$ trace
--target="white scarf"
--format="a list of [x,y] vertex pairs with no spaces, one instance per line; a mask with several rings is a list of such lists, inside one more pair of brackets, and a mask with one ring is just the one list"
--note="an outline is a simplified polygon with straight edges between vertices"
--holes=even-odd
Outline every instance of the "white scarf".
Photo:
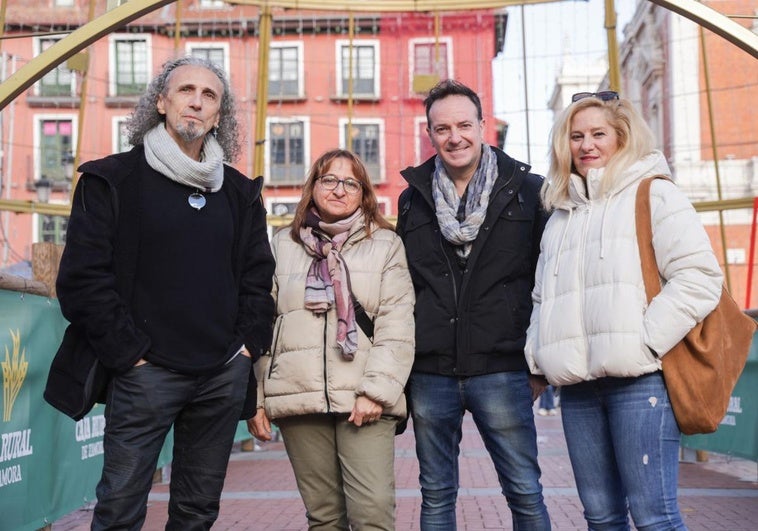
[[217,192],[223,184],[223,151],[217,140],[211,135],[206,135],[202,148],[203,160],[199,162],[187,156],[179,147],[166,130],[164,124],[160,124],[144,134],[144,143],[146,159],[150,167],[172,180],[181,184],[199,189],[205,192]]

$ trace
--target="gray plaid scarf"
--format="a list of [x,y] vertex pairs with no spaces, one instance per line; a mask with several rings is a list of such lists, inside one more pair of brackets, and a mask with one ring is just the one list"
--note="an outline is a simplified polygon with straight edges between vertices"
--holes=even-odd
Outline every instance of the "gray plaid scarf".
[[482,224],[485,218],[493,185],[498,175],[496,155],[489,145],[483,144],[480,164],[468,185],[465,208],[466,218],[461,222],[456,220],[461,198],[458,196],[454,182],[448,177],[440,156],[436,156],[432,187],[432,193],[435,204],[437,218],[443,236],[452,244],[456,246],[456,254],[463,259],[467,259]]
[[199,162],[192,159],[184,153],[165,129],[165,125],[161,123],[146,133],[144,137],[145,156],[150,167],[170,179],[187,186],[196,188],[204,192],[217,192],[223,184],[223,151],[217,140],[210,134],[205,137],[202,150],[203,160]]

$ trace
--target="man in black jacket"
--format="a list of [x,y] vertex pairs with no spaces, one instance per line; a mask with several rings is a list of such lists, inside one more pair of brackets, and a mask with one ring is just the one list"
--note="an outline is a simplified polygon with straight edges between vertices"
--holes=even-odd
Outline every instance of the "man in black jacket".
[[[225,163],[240,153],[234,102],[224,73],[210,61],[186,57],[167,62],[141,99],[128,125],[133,150],[84,164],[75,194],[57,284],[61,310],[112,376],[107,389],[103,473],[97,489],[92,529],[140,530],[145,519],[147,499],[159,454],[169,429],[174,426],[174,444],[167,529],[209,529],[218,516],[219,502],[238,420],[254,416],[256,385],[251,363],[270,345],[274,307],[271,292],[274,264],[268,243],[260,180],[251,181]],[[55,395],[57,382],[52,372],[47,392]]]
[[480,100],[474,91],[459,82],[446,79],[433,88],[425,101],[428,133],[437,154],[420,166],[401,172],[410,186],[400,195],[398,230],[404,241],[416,295],[416,356],[408,387],[420,472],[422,498],[421,531],[456,529],[455,510],[458,486],[458,458],[463,414],[470,411],[496,469],[503,492],[512,511],[513,529],[550,530],[550,522],[542,495],[532,403],[547,383],[529,375],[523,349],[532,306],[531,295],[541,235],[547,218],[538,199],[543,178],[528,171],[530,167],[483,143],[484,122]]

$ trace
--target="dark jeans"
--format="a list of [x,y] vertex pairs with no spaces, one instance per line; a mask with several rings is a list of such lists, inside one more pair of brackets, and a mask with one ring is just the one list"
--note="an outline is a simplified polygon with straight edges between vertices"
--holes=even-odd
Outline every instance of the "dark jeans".
[[526,371],[514,371],[462,378],[412,372],[408,386],[420,473],[422,500],[420,519],[422,531],[454,531],[456,527],[456,502],[459,484],[458,458],[462,436],[462,423],[465,410],[470,411],[487,450],[491,457],[504,495],[511,510],[513,529],[517,531],[544,531],[552,529],[543,497],[537,454],[536,430],[533,417],[531,392]]
[[92,522],[92,530],[140,530],[144,522],[147,508],[146,504],[160,452],[170,428],[174,427],[174,442],[167,529],[183,531],[209,529],[218,516],[220,498],[231,448],[245,397],[251,360],[239,354],[217,372],[200,376],[181,374],[149,363],[136,367],[114,378],[109,389],[105,412],[104,461],[102,476],[96,490],[97,501]]
[[554,389],[552,385],[548,385],[540,396],[539,401],[539,408],[542,409],[551,410],[555,409],[555,394]]

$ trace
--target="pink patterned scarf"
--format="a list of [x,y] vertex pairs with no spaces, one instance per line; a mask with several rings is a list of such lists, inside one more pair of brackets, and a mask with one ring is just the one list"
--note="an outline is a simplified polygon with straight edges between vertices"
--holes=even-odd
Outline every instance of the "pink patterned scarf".
[[314,207],[306,215],[305,226],[298,230],[306,251],[313,259],[307,274],[305,292],[305,308],[321,315],[334,305],[338,320],[336,341],[342,352],[342,358],[351,362],[357,349],[357,329],[348,269],[340,253],[341,248],[347,239],[354,224],[362,221],[363,214],[360,208],[348,218],[332,223],[324,223]]

